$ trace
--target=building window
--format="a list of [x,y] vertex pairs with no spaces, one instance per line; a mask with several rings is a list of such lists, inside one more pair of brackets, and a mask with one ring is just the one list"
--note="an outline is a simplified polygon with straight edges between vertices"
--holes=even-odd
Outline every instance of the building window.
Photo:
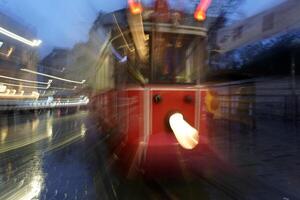
[[3,42],[1,40],[0,43],[0,49],[3,45]]

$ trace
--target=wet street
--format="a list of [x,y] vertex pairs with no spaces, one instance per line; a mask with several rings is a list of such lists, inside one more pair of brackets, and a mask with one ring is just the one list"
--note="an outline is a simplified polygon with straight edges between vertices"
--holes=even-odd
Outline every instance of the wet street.
[[58,112],[52,112],[48,111],[43,113],[30,113],[14,114],[1,117],[1,127],[0,164],[1,168],[0,181],[0,199],[30,199],[34,198],[47,199],[95,199],[95,189],[93,186],[93,179],[86,161],[86,153],[84,150],[84,140],[87,127],[85,123],[87,119],[87,112],[83,111],[74,114],[62,115]]
[[[0,199],[116,199],[239,199],[299,199],[298,187],[300,178],[299,168],[299,138],[297,134],[297,128],[288,122],[258,121],[255,131],[239,124],[217,120],[210,124],[215,128],[210,130],[211,141],[215,148],[215,152],[203,151],[204,148],[199,148],[198,156],[192,156],[179,150],[178,161],[183,175],[172,179],[161,177],[150,179],[138,175],[135,179],[128,179],[113,171],[114,165],[105,143],[105,138],[98,132],[98,124],[91,119],[87,111],[79,111],[75,113],[63,114],[57,111],[37,113],[22,113],[6,115],[1,117],[0,146]],[[273,132],[276,128],[277,132]]]

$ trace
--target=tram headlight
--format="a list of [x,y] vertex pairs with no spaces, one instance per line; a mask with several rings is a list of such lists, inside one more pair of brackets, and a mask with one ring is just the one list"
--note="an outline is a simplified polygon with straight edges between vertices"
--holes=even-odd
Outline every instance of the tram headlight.
[[191,149],[195,148],[198,143],[199,137],[199,132],[187,122],[184,119],[182,114],[180,113],[173,113],[169,118],[169,123],[171,128],[174,133],[177,140],[182,147],[186,149]]

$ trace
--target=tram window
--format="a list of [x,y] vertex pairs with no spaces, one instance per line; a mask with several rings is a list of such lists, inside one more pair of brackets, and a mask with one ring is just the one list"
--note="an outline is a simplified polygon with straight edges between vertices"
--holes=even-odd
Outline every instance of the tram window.
[[192,83],[194,82],[192,77],[193,73],[193,69],[191,69],[193,66],[192,62],[193,58],[189,52],[191,43],[193,38],[188,36],[179,36],[175,34],[161,33],[152,35],[152,55],[150,56],[151,62],[151,83]]

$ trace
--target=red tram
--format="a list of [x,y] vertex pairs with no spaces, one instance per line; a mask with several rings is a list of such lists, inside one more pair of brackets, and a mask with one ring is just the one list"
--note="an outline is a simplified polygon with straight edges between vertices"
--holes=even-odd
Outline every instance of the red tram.
[[[211,117],[218,108],[218,102],[212,92],[199,85],[201,74],[205,69],[206,30],[202,24],[195,26],[181,25],[177,23],[174,28],[173,16],[178,16],[171,12],[164,20],[156,11],[148,21],[139,13],[127,13],[128,26],[122,26],[118,15],[113,15],[114,27],[111,32],[111,38],[108,48],[107,57],[114,59],[109,65],[113,70],[110,79],[112,87],[94,95],[91,99],[92,111],[100,122],[104,134],[109,134],[112,139],[108,142],[112,148],[113,158],[120,162],[123,170],[130,176],[134,176],[136,171],[140,171],[149,176],[160,176],[161,173],[173,176],[179,173],[180,161],[179,157],[192,156],[207,147],[209,142],[207,138],[207,118]],[[166,4],[157,5],[161,12],[165,13],[169,12]],[[165,23],[171,21],[173,23]]]

